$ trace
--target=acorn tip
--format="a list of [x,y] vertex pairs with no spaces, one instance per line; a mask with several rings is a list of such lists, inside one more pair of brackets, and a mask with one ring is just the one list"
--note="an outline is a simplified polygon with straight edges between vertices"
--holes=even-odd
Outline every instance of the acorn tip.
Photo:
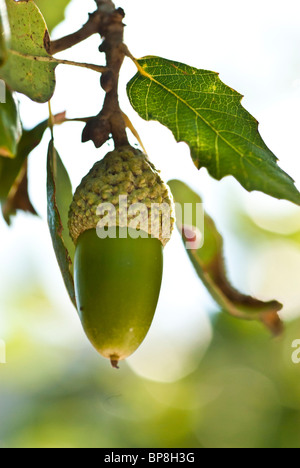
[[113,356],[110,360],[111,364],[112,367],[116,369],[119,369],[118,363],[120,362],[114,357]]

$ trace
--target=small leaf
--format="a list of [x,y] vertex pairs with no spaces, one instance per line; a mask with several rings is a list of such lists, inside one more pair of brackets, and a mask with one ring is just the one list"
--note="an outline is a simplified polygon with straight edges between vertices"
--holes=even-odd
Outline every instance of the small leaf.
[[59,23],[63,21],[65,17],[64,13],[67,6],[71,0],[35,0],[36,4],[41,11],[45,19],[49,32],[51,32]]
[[72,199],[72,190],[70,180],[67,172],[54,146],[53,140],[51,140],[49,145],[47,163],[47,188],[48,210],[48,222],[54,248],[59,266],[68,292],[72,302],[76,308],[73,274],[72,261],[74,257],[75,247],[69,236],[67,225],[68,209]]
[[6,102],[0,104],[0,156],[9,158],[13,158],[16,156],[17,148],[22,132],[21,123],[20,121],[18,105],[13,96],[11,92],[7,88],[6,93]]
[[[13,32],[7,60],[2,68],[0,68],[0,77],[4,79],[13,90],[23,93],[36,102],[45,102],[49,100],[53,94],[55,87],[55,75],[54,71],[57,64],[56,62],[50,63],[46,59],[50,57],[45,48],[45,44],[49,41],[49,35],[43,18],[39,10],[32,0],[15,2],[14,0],[6,0],[10,27]],[[45,61],[40,61],[33,57],[45,58]]]
[[[44,133],[48,126],[48,119],[30,130],[24,130],[18,146],[16,157],[14,159],[0,158],[0,201],[4,206],[8,201],[9,199],[13,198],[20,181],[22,180],[23,168],[26,163],[28,156],[40,143]],[[54,124],[61,124],[65,119],[65,112],[54,116]],[[26,200],[24,200],[24,201],[26,205]]]
[[2,210],[3,216],[8,225],[12,224],[11,223],[11,217],[16,214],[17,210],[21,210],[25,212],[29,212],[34,215],[38,215],[37,214],[29,198],[28,189],[28,181],[27,164],[27,160],[26,160],[18,177],[15,181],[8,197],[5,202],[2,206]]
[[264,143],[258,131],[258,123],[241,105],[242,96],[221,81],[217,73],[205,70],[200,70],[178,62],[174,62],[158,57],[151,56],[135,61],[139,71],[128,84],[127,91],[132,106],[144,120],[157,120],[171,130],[178,142],[186,142],[190,148],[192,158],[198,169],[206,167],[211,175],[219,180],[228,175],[234,176],[247,191],[259,190],[278,199],[285,199],[300,205],[300,194],[294,185],[293,181],[277,164],[277,159]]
[[[278,311],[282,308],[282,305],[276,301],[263,302],[250,296],[242,294],[232,287],[226,275],[223,253],[223,240],[212,219],[205,212],[204,217],[204,243],[202,247],[194,249],[188,249],[187,252],[198,275],[216,302],[227,312],[234,317],[247,320],[259,320],[276,335],[281,333],[282,329],[282,323],[278,315]],[[196,212],[196,203],[202,204],[201,198],[186,185],[182,182],[177,180],[173,180],[168,183],[173,194],[175,202],[179,204],[183,210],[184,203],[191,203],[193,206],[193,216]],[[177,225],[186,246],[187,237],[192,237],[188,233],[191,227],[182,226],[180,222],[180,217],[176,216]],[[196,217],[193,217],[192,222],[193,226],[197,228],[195,221]]]
[[4,63],[7,58],[7,50],[9,46],[10,40],[10,30],[9,26],[7,10],[5,0],[0,0],[0,66]]

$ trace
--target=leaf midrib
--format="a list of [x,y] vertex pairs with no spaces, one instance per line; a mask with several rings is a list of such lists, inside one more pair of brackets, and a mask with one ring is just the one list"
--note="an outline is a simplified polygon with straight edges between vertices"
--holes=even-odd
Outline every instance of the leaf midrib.
[[[226,144],[243,159],[244,155],[236,148],[225,138],[221,135],[219,131],[214,127],[200,114],[192,107],[191,107],[189,103],[179,96],[174,92],[158,81],[151,75],[145,71],[145,69],[138,63],[138,70],[141,75],[147,78],[152,82],[156,83],[157,85],[161,87],[169,93],[173,95],[176,99],[180,101],[185,105],[213,131],[216,135],[216,136],[223,140],[225,144]],[[241,136],[236,134],[234,135]],[[147,113],[148,116],[148,110]],[[148,93],[149,95],[149,90]]]

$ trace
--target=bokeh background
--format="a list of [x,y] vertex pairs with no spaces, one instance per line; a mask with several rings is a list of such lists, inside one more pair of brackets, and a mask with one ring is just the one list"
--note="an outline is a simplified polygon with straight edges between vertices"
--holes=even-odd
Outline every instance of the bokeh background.
[[[171,133],[156,122],[143,122],[130,107],[124,87],[135,72],[135,66],[127,59],[121,76],[120,97],[122,106],[138,130],[150,157],[165,179],[178,178],[186,182],[203,197],[205,208],[214,219],[225,240],[225,255],[229,276],[236,287],[261,299],[277,299],[285,305],[281,313],[287,329],[281,338],[272,339],[260,324],[239,322],[220,311],[201,284],[189,262],[176,232],[166,248],[163,285],[159,304],[151,330],[141,348],[116,371],[94,351],[85,337],[75,310],[69,302],[52,248],[46,220],[45,169],[49,133],[30,157],[30,195],[40,217],[19,214],[9,229],[0,218],[0,339],[5,340],[7,363],[0,366],[0,447],[169,447],[173,448],[186,447],[300,447],[300,366],[292,363],[292,342],[300,337],[300,209],[287,202],[279,201],[258,193],[249,194],[230,177],[218,183],[210,178],[205,170],[198,172],[191,162],[187,145],[176,143]],[[224,82],[244,95],[243,105],[259,120],[262,137],[280,160],[280,166],[293,177],[300,189],[300,158],[299,139],[300,117],[300,5],[298,0],[254,0],[250,1],[158,0],[143,2],[136,0],[121,0],[116,4],[126,10],[126,43],[135,57],[153,54],[184,62],[197,67],[217,71]],[[61,66],[57,70],[57,88],[52,104],[54,113],[67,110],[69,118],[94,115],[99,111],[104,97],[99,85],[99,76],[92,71]],[[70,174],[74,189],[91,166],[113,147],[111,143],[96,151],[91,143],[81,144],[82,123],[69,123],[55,129],[56,146]],[[81,26],[94,9],[94,0],[72,0],[66,11],[66,20],[53,31],[54,38],[70,33]],[[97,51],[100,38],[96,36],[58,56],[66,59],[103,64],[104,58]],[[26,127],[32,127],[48,115],[47,105],[36,105],[20,95],[21,112]]]

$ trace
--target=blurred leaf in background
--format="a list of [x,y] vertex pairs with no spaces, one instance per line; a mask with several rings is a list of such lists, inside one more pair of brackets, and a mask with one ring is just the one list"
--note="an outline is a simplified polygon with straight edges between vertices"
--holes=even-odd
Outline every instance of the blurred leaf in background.
[[64,20],[65,16],[65,10],[67,6],[71,0],[35,0],[36,5],[38,6],[42,13],[45,19],[49,32],[51,32],[60,22]]
[[[282,309],[282,304],[275,301],[264,302],[250,296],[242,294],[231,285],[227,275],[225,264],[223,239],[216,226],[212,218],[205,212],[202,214],[200,224],[204,223],[204,226],[197,226],[199,210],[203,211],[203,207],[202,199],[188,186],[179,180],[172,180],[167,183],[171,189],[176,205],[176,221],[177,227],[181,235],[185,246],[188,244],[188,239],[195,239],[187,249],[187,253],[199,277],[206,286],[211,295],[224,311],[239,319],[254,320],[259,320],[276,335],[282,333],[283,328],[282,323],[278,315],[278,311]],[[189,225],[185,225],[186,219],[182,220],[180,214],[183,212],[185,204],[189,204],[193,207],[191,219],[189,221]],[[203,238],[203,242],[196,246],[197,235],[197,231]]]

